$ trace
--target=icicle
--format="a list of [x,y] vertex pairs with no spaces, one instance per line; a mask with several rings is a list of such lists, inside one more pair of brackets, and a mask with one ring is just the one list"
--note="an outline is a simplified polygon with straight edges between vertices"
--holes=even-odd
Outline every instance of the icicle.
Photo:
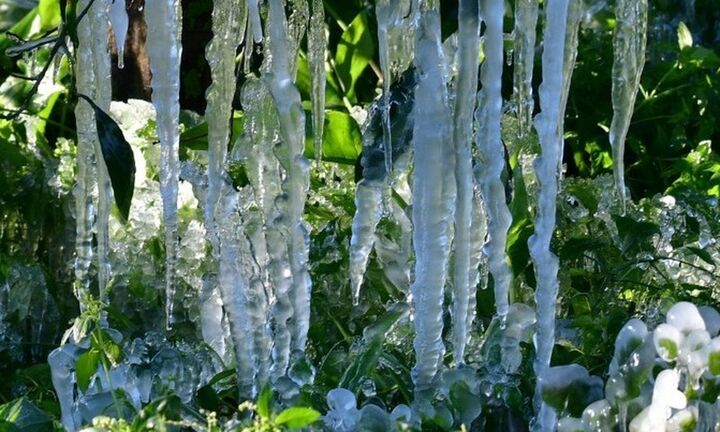
[[[472,207],[470,238],[470,247],[469,284],[468,301],[467,328],[471,327],[476,315],[477,301],[476,297],[478,285],[486,279],[485,269],[481,270],[481,266],[485,267],[485,258],[482,252],[487,232],[487,220],[480,192],[478,188],[474,188]],[[483,282],[482,286],[485,286]]]
[[375,230],[382,216],[382,184],[362,179],[357,185],[355,196],[356,211],[352,225],[352,233],[350,247],[350,280],[354,306],[359,304],[359,297],[369,256],[375,240]]
[[[99,298],[101,302],[107,302],[107,286],[111,276],[111,271],[109,257],[109,231],[108,227],[110,214],[112,206],[112,190],[108,172],[103,158],[99,140],[94,138],[95,148],[98,190],[98,210],[96,223],[98,268],[98,282]],[[104,112],[109,112],[111,100],[111,69],[110,56],[105,43],[109,29],[107,2],[103,1],[94,4],[87,16],[92,33],[92,40],[94,44],[100,44],[92,47],[93,53],[94,81],[92,91],[92,99]]]
[[125,0],[110,0],[112,3],[110,7],[110,18],[116,46],[118,62],[118,69],[124,69],[124,48],[128,29],[129,21],[127,13]]
[[312,15],[310,21],[310,26],[308,32],[308,59],[310,64],[312,79],[312,91],[311,96],[312,108],[314,152],[318,168],[322,159],[322,152],[325,112],[324,113],[326,76],[325,75],[325,62],[327,41],[325,30],[325,21],[324,8],[322,0],[313,0],[312,7]]
[[506,252],[507,232],[511,224],[511,215],[506,203],[505,186],[501,178],[502,172],[505,167],[505,152],[501,138],[501,124],[502,106],[501,83],[503,64],[503,21],[504,7],[503,0],[483,0],[481,13],[487,26],[484,44],[486,58],[481,70],[482,89],[479,93],[478,109],[476,113],[479,126],[477,139],[481,163],[476,166],[476,177],[481,187],[487,214],[489,239],[485,247],[489,270],[493,277],[497,313],[503,318],[507,313],[509,301],[509,290],[512,276],[506,260]]
[[561,107],[561,116],[564,120],[565,115],[573,71],[575,67],[578,49],[578,39],[580,23],[586,12],[585,1],[574,1],[569,3],[568,8],[565,42],[563,72],[563,89]]
[[419,78],[415,93],[414,128],[415,164],[413,186],[413,222],[415,229],[413,236],[416,256],[415,279],[411,288],[415,309],[414,313],[416,362],[412,374],[417,394],[428,389],[441,363],[444,350],[442,335],[443,322],[442,313],[449,247],[449,231],[452,215],[447,202],[451,195],[447,189],[446,175],[453,172],[454,158],[447,145],[451,142],[450,119],[444,64],[441,42],[439,14],[433,10],[425,10],[420,20],[417,36],[415,62]]
[[648,0],[618,0],[615,8],[616,24],[613,41],[614,57],[612,76],[612,94],[613,116],[610,129],[609,138],[613,153],[615,186],[624,212],[626,196],[624,176],[624,155],[625,141],[632,116],[636,97],[645,60],[648,4]]
[[146,3],[145,15],[148,28],[154,29],[154,37],[148,38],[147,48],[152,74],[152,100],[156,109],[157,119],[156,124],[161,147],[160,184],[163,203],[163,215],[165,235],[166,271],[166,313],[167,327],[170,328],[173,322],[175,294],[175,269],[178,247],[177,224],[177,204],[179,169],[179,80],[181,53],[181,10],[179,0],[155,0]]
[[471,231],[473,196],[472,158],[470,149],[472,138],[474,103],[477,91],[478,59],[480,26],[478,0],[460,0],[458,18],[459,23],[458,72],[456,83],[456,91],[453,132],[453,141],[455,149],[455,179],[457,191],[457,199],[455,211],[454,268],[454,288],[452,308],[454,359],[457,366],[464,364],[464,354],[467,337],[467,327],[470,296],[470,265]]
[[376,15],[378,30],[378,39],[380,67],[383,75],[382,114],[384,153],[385,169],[387,173],[392,173],[392,139],[390,117],[390,86],[392,78],[389,54],[388,31],[389,27],[393,25],[395,21],[393,14],[392,0],[379,0],[376,4]]
[[[537,308],[537,329],[535,337],[536,356],[534,368],[539,383],[548,369],[555,339],[555,314],[558,286],[557,273],[559,264],[558,259],[550,250],[550,244],[555,225],[556,205],[563,134],[562,102],[564,83],[563,75],[565,38],[568,9],[568,0],[548,0],[546,12],[547,21],[544,37],[544,48],[542,58],[542,83],[539,90],[541,112],[535,117],[535,125],[541,146],[541,155],[535,160],[535,170],[539,185],[535,230],[528,242],[529,249],[534,265],[537,284],[535,296]],[[541,431],[553,430],[556,420],[554,411],[542,401],[539,384],[536,390],[535,403],[540,409],[534,424],[534,430]]]
[[517,0],[515,7],[515,18],[514,31],[515,37],[514,56],[513,97],[518,116],[520,137],[526,136],[532,128],[532,115],[534,107],[532,84],[536,38],[536,30],[539,5],[537,0]]
[[288,30],[282,0],[270,0],[268,32],[272,41],[270,45],[272,60],[271,72],[266,74],[265,79],[277,108],[281,143],[275,150],[278,160],[287,173],[282,185],[283,195],[275,204],[278,210],[276,221],[283,227],[292,274],[291,305],[294,314],[288,325],[292,338],[292,349],[304,350],[309,327],[311,282],[307,266],[309,241],[303,218],[305,201],[309,186],[309,163],[303,156],[305,140],[305,120],[300,95],[292,80],[290,61],[291,53],[288,49]]
[[228,145],[230,138],[230,123],[232,115],[232,102],[235,91],[235,61],[236,49],[239,42],[239,18],[244,14],[233,0],[214,0],[212,18],[213,38],[206,50],[206,56],[211,73],[212,82],[207,91],[207,107],[205,116],[208,126],[208,192],[204,210],[206,227],[211,244],[217,254],[219,237],[215,231],[214,217],[216,204],[220,197],[220,190],[222,186],[224,168]]
[[259,7],[259,3],[263,0],[246,0],[246,3],[248,11],[248,20],[247,29],[250,35],[252,33],[252,40],[248,39],[247,40],[248,45],[251,46],[253,41],[256,43],[262,42],[263,38],[262,28]]

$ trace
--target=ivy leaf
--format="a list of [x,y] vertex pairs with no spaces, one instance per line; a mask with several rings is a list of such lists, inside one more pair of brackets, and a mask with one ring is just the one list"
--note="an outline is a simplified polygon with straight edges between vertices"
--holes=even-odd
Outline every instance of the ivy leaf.
[[116,204],[124,221],[127,221],[134,191],[135,163],[131,147],[125,138],[120,128],[114,120],[85,95],[79,94],[78,96],[88,102],[94,110],[95,114],[98,136],[102,153],[112,185]]
[[299,429],[307,426],[313,423],[319,419],[320,413],[311,408],[303,407],[291,407],[281,412],[275,419],[275,424],[280,425],[284,425],[291,429]]

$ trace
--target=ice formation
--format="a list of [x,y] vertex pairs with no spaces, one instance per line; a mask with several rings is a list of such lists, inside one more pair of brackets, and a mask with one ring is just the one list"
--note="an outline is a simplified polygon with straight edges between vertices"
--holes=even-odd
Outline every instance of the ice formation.
[[111,0],[110,11],[110,19],[115,40],[115,44],[117,52],[117,64],[119,69],[124,69],[124,52],[129,22],[128,16],[126,8],[126,4],[124,0]]
[[619,0],[615,6],[616,24],[613,43],[614,57],[612,76],[612,94],[613,116],[610,128],[609,138],[612,149],[614,165],[614,177],[617,194],[624,208],[626,197],[624,174],[624,155],[625,141],[634,109],[635,101],[645,60],[645,51],[647,27],[648,0]]
[[322,150],[324,130],[325,112],[325,88],[326,84],[325,65],[327,38],[325,30],[325,21],[324,6],[322,0],[313,0],[312,5],[312,14],[310,20],[310,25],[308,31],[308,60],[310,64],[312,79],[312,91],[311,95],[314,150],[316,160],[319,164],[322,158]]
[[487,27],[484,36],[484,44],[485,60],[481,69],[481,79],[482,87],[478,97],[478,107],[476,114],[478,129],[477,143],[480,157],[474,174],[481,188],[488,221],[488,241],[485,247],[488,263],[488,269],[493,277],[497,313],[502,317],[507,314],[509,305],[509,292],[512,275],[506,260],[507,232],[511,224],[511,215],[506,202],[505,187],[502,180],[502,173],[505,168],[505,152],[501,137],[501,124],[502,106],[501,83],[503,64],[503,26],[504,2],[499,0],[488,0],[481,3],[481,14]]
[[513,74],[513,97],[519,123],[519,131],[522,136],[528,135],[532,127],[532,117],[534,106],[534,101],[532,89],[532,81],[534,65],[538,15],[539,4],[537,0],[517,0],[515,8],[515,20],[514,27],[515,45],[513,50],[514,56],[513,63],[514,67]]
[[[555,339],[555,314],[558,285],[557,273],[559,265],[558,259],[550,250],[550,244],[554,231],[560,162],[562,158],[563,122],[562,114],[563,64],[565,45],[566,22],[568,7],[568,0],[550,0],[547,4],[543,54],[542,59],[542,83],[539,90],[541,112],[534,119],[541,146],[541,153],[535,162],[536,175],[540,186],[537,201],[537,212],[534,234],[529,238],[528,245],[536,275],[537,286],[535,292],[537,311],[537,330],[535,338],[536,356],[534,370],[539,379],[536,394],[536,406],[540,401],[540,384],[549,366]],[[547,430],[554,426],[554,413],[542,402],[535,426],[535,430]]]
[[157,131],[161,147],[160,178],[163,207],[163,218],[165,239],[166,269],[165,294],[167,327],[172,326],[176,293],[175,270],[178,248],[177,221],[178,200],[177,202],[180,165],[179,159],[180,65],[182,48],[180,38],[182,21],[180,2],[176,0],[159,0],[146,3],[145,14],[148,27],[154,29],[154,37],[148,38],[147,48],[152,75],[152,100],[157,112]]
[[420,20],[417,37],[415,63],[418,75],[418,83],[415,93],[415,127],[414,131],[415,171],[424,175],[415,175],[413,183],[413,196],[414,202],[412,216],[414,227],[413,238],[416,258],[415,279],[411,288],[414,302],[416,363],[412,372],[416,393],[429,388],[442,362],[444,344],[441,337],[443,324],[442,315],[450,236],[449,230],[453,191],[447,189],[450,184],[445,177],[453,171],[454,155],[447,147],[451,136],[446,80],[442,66],[444,61],[441,43],[439,14],[432,10],[425,10]]

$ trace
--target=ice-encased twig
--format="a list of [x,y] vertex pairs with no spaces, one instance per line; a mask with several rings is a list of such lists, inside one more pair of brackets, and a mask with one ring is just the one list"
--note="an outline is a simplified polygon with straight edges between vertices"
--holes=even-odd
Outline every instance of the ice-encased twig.
[[444,59],[441,42],[439,14],[433,10],[425,10],[420,20],[417,34],[415,63],[418,76],[418,84],[415,91],[414,126],[413,141],[415,152],[415,162],[413,186],[413,205],[412,218],[415,229],[413,235],[416,258],[415,279],[411,287],[414,304],[414,314],[416,363],[412,372],[416,393],[429,389],[441,363],[444,350],[442,335],[443,322],[442,314],[449,250],[449,231],[452,215],[447,204],[448,195],[446,175],[453,172],[454,156],[451,147],[450,112],[447,91],[447,78],[444,74]]
[[634,109],[635,101],[645,60],[648,5],[648,0],[618,0],[615,9],[616,25],[613,37],[614,59],[612,73],[612,94],[613,116],[610,128],[609,137],[613,155],[615,187],[624,212],[626,197],[624,174],[624,155],[625,141]]
[[519,124],[519,132],[521,137],[525,136],[532,130],[532,117],[534,106],[532,83],[534,64],[536,37],[536,30],[539,5],[538,0],[516,0],[515,7],[514,40],[513,79],[513,98]]
[[453,359],[458,366],[464,363],[464,354],[467,337],[467,327],[470,296],[471,229],[473,198],[473,184],[471,146],[473,126],[473,114],[476,100],[478,71],[478,60],[480,29],[479,6],[477,0],[460,0],[458,18],[459,27],[458,64],[453,131],[453,141],[455,153],[455,179],[457,194],[455,214],[454,261],[454,285],[452,312],[453,332]]
[[313,0],[312,5],[312,14],[310,20],[310,26],[308,30],[308,60],[310,65],[312,80],[312,90],[311,94],[314,153],[318,167],[322,159],[322,152],[325,114],[324,110],[325,104],[325,88],[326,84],[325,67],[325,61],[327,44],[327,40],[325,30],[325,23],[324,6],[322,0]]
[[497,312],[502,318],[507,314],[509,302],[509,291],[512,277],[506,257],[507,232],[512,222],[510,212],[506,203],[505,186],[501,177],[505,164],[505,152],[501,137],[501,124],[502,106],[501,83],[503,64],[503,24],[504,4],[503,0],[482,0],[481,5],[481,13],[486,24],[484,43],[484,50],[486,57],[481,69],[481,78],[482,88],[479,94],[478,108],[476,114],[478,125],[477,143],[481,162],[476,166],[475,175],[481,188],[488,221],[488,239],[485,249],[489,270],[493,277],[496,307]]
[[157,131],[161,146],[160,185],[163,204],[163,216],[165,239],[166,268],[165,295],[167,328],[172,327],[176,292],[175,277],[175,270],[178,248],[177,221],[177,204],[179,173],[179,115],[180,65],[182,48],[180,39],[182,20],[179,0],[155,0],[146,3],[145,16],[148,28],[154,29],[154,36],[147,39],[147,49],[152,75],[152,101],[156,111]]
[[[535,337],[536,356],[534,366],[535,375],[541,378],[548,369],[555,339],[555,315],[558,287],[557,273],[559,264],[558,259],[550,250],[550,244],[555,226],[560,161],[562,157],[563,123],[562,113],[565,111],[562,105],[564,82],[563,71],[568,0],[551,0],[547,3],[546,16],[547,22],[544,35],[544,48],[542,56],[542,83],[539,88],[540,112],[535,118],[535,124],[541,147],[541,153],[535,161],[535,170],[539,185],[537,211],[534,234],[529,238],[528,245],[536,276],[536,289],[537,327]],[[534,430],[541,431],[553,430],[555,423],[555,412],[543,402],[538,384],[535,396],[535,404],[539,411],[533,425]]]

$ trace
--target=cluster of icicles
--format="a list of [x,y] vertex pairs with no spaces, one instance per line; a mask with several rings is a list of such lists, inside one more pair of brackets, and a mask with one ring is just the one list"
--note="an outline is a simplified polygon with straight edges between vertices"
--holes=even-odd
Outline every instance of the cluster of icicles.
[[[383,95],[377,105],[381,111],[382,137],[371,136],[372,127],[365,134],[364,179],[358,184],[351,250],[351,285],[355,302],[360,300],[364,273],[380,219],[392,207],[389,191],[407,171],[409,149],[413,151],[412,218],[415,265],[409,300],[414,308],[416,364],[412,374],[417,396],[432,388],[444,357],[443,304],[445,286],[452,287],[452,353],[455,366],[463,366],[469,327],[474,319],[475,295],[484,262],[493,279],[497,314],[503,320],[508,313],[511,275],[505,251],[511,219],[502,178],[506,155],[501,138],[505,0],[459,0],[459,28],[453,50],[442,44],[438,0],[376,0],[380,65],[383,75]],[[267,0],[267,20],[261,21],[262,0],[213,0],[213,38],[206,52],[213,82],[207,92],[208,164],[203,188],[205,229],[217,266],[201,292],[203,337],[216,351],[234,353],[241,393],[251,398],[265,382],[276,383],[287,375],[293,355],[304,351],[308,336],[311,283],[308,271],[308,233],[303,217],[311,166],[304,157],[305,117],[296,81],[296,54],[307,28],[308,56],[312,78],[312,122],[316,156],[321,154],[323,137],[326,39],[322,0]],[[553,346],[558,260],[550,251],[563,149],[563,118],[576,52],[578,26],[586,11],[584,1],[544,0],[541,14],[538,0],[515,1],[513,105],[524,135],[532,132],[533,122],[542,148],[534,168],[540,185],[535,232],[528,243],[537,276],[536,374],[541,378],[548,368]],[[151,0],[144,5],[147,25],[154,30],[147,47],[152,73],[152,100],[157,112],[157,131],[161,147],[161,183],[166,259],[166,310],[168,327],[172,326],[176,299],[175,264],[178,251],[179,101],[181,10],[179,0]],[[108,258],[108,223],[112,192],[100,151],[90,106],[77,104],[78,137],[76,203],[77,229],[76,293],[83,309],[90,294],[90,265],[97,256],[100,300],[106,300],[111,271]],[[614,113],[610,137],[615,154],[618,193],[623,200],[622,153],[644,57],[647,0],[618,0],[612,92]],[[77,91],[89,96],[107,112],[110,102],[110,57],[104,42],[112,24],[121,68],[127,20],[123,0],[96,0],[79,29],[77,53]],[[252,188],[236,191],[225,170],[236,81],[236,52],[241,45],[248,60],[255,44],[262,44],[264,56],[260,77],[248,76],[241,94],[249,152],[243,156]],[[390,84],[409,66],[415,67],[415,83],[409,132],[392,128]],[[532,82],[538,16],[544,17],[542,81],[539,91],[539,113],[533,118]],[[537,398],[536,430],[552,430],[555,414]],[[483,55],[478,92],[478,59],[481,48]],[[384,158],[367,157],[374,150],[381,150]],[[286,18],[286,1],[295,11]],[[97,233],[97,250],[92,247],[93,231]]]

